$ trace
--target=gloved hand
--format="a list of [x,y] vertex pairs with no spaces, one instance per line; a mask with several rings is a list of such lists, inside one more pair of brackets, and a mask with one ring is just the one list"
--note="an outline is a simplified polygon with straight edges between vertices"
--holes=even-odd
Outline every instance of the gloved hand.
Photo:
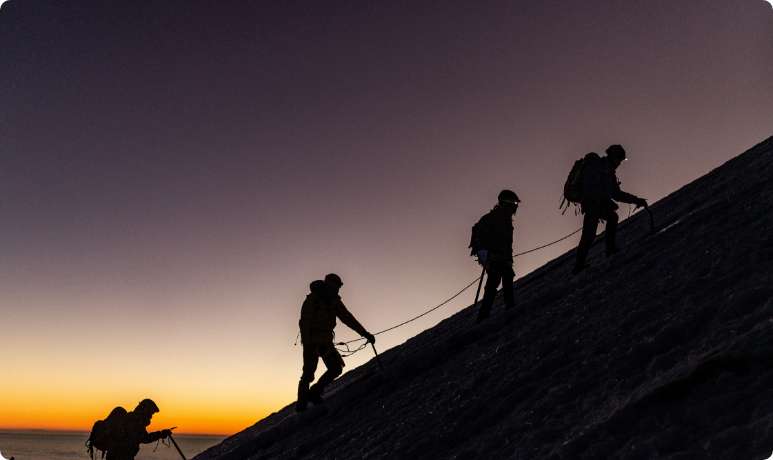
[[173,432],[169,429],[163,429],[165,430],[161,430],[161,438],[164,439],[168,438],[172,433]]
[[486,265],[488,258],[488,251],[485,249],[481,249],[477,251],[478,262],[482,265]]
[[362,336],[366,338],[367,342],[372,343],[370,344],[375,344],[375,340],[376,340],[374,335],[368,332],[367,332]]
[[638,198],[635,204],[638,207],[646,208],[648,205],[647,200],[643,198]]

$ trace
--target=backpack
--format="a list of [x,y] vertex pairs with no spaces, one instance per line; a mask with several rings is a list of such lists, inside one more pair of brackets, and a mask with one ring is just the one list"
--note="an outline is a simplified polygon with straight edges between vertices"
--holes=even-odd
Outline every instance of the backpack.
[[583,157],[575,161],[573,166],[568,176],[564,185],[563,198],[561,203],[558,209],[564,208],[563,215],[571,204],[576,205],[582,201],[583,187],[583,173],[587,165],[602,158],[595,152],[590,152]]
[[102,458],[104,458],[106,452],[115,447],[117,443],[123,435],[123,425],[128,412],[122,407],[118,406],[112,410],[108,416],[103,420],[95,421],[86,444],[87,450],[92,460],[94,459],[94,448],[102,452]]
[[488,232],[490,225],[488,217],[488,214],[486,214],[472,227],[471,236],[470,242],[468,247],[471,249],[470,254],[471,256],[475,256],[480,249],[484,249],[482,245],[484,237],[484,234]]

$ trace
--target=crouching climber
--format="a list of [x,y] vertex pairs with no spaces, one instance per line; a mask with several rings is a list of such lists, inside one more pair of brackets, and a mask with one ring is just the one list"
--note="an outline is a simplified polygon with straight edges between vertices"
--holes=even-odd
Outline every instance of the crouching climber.
[[112,410],[109,416],[104,420],[97,421],[94,425],[86,445],[92,459],[99,456],[94,451],[102,451],[102,458],[109,460],[133,460],[139,452],[141,444],[151,443],[161,439],[169,438],[172,433],[170,429],[166,429],[149,433],[147,429],[153,416],[159,409],[155,402],[150,399],[143,399],[131,413],[119,406]]
[[[375,337],[364,328],[346,308],[339,295],[339,290],[344,284],[339,276],[331,273],[325,276],[324,281],[318,280],[311,283],[310,290],[301,308],[301,317],[299,321],[300,333],[303,349],[303,369],[298,388],[298,398],[296,404],[296,412],[305,410],[309,401],[315,404],[322,403],[322,396],[324,388],[342,373],[345,363],[333,344],[336,317],[371,343],[375,343]],[[327,370],[313,386],[309,386],[313,380],[319,358],[322,358]]]

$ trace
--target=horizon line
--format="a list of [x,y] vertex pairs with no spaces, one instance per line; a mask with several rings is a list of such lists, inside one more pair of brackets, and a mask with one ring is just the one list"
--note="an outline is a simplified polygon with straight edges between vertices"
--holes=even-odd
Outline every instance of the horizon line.
[[[0,433],[26,433],[30,434],[43,433],[68,434],[84,434],[88,435],[90,432],[89,430],[75,429],[59,429],[37,428],[12,428],[0,427]],[[194,433],[181,431],[174,433],[176,435],[209,437],[230,436],[233,434],[231,433]]]

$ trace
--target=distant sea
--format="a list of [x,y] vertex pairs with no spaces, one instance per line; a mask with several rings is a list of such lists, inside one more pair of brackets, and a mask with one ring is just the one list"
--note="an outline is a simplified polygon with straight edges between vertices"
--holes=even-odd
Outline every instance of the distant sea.
[[[73,460],[89,458],[84,445],[85,441],[88,437],[88,433],[80,432],[19,431],[8,431],[0,430],[0,452],[4,458],[15,457],[15,460]],[[184,454],[189,459],[223,440],[226,436],[208,436],[186,435],[179,434],[174,437]],[[181,458],[173,446],[169,447],[162,444],[142,444],[137,460],[177,460]]]

